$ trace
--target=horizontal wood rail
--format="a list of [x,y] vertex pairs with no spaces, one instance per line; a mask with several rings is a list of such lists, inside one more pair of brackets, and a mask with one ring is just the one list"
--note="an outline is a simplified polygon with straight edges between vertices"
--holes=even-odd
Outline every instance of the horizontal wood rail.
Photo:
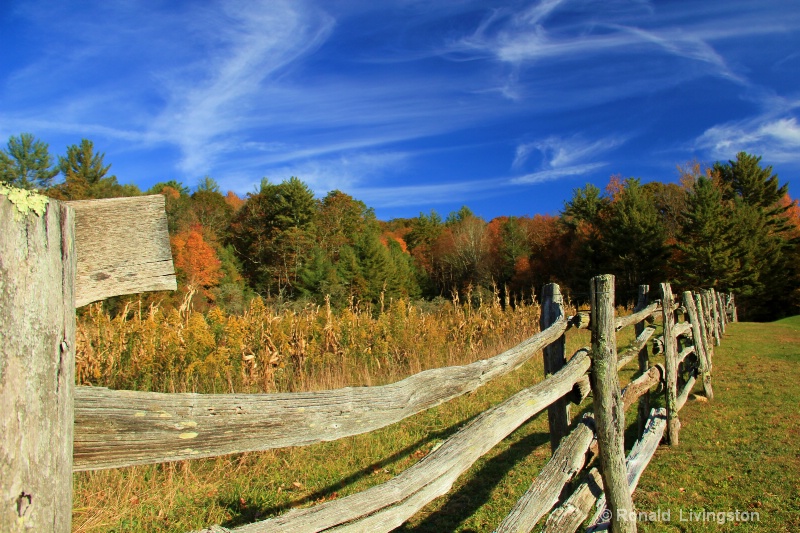
[[417,463],[387,482],[350,496],[305,509],[289,511],[286,515],[234,529],[235,533],[311,532],[321,531],[341,525],[343,531],[387,532],[399,526],[408,518],[435,498],[448,492],[453,482],[478,459],[528,419],[546,408],[554,401],[569,392],[576,381],[589,369],[590,362],[587,350],[579,350],[562,370],[543,381],[518,393],[499,405],[484,412]]
[[314,392],[262,394],[219,394],[159,393],[113,390],[94,387],[77,387],[75,392],[74,471],[121,467],[310,444],[368,432],[391,424],[476,389],[491,380],[511,372],[563,334],[567,327],[566,317],[561,317],[552,326],[497,356],[465,365],[426,370],[398,382],[382,386],[346,388]]

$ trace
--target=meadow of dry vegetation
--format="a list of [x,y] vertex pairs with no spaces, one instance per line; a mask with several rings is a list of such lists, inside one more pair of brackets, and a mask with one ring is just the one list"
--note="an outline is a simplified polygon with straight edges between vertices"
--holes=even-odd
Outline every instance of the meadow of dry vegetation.
[[539,307],[534,303],[517,302],[514,306],[503,306],[497,297],[471,305],[462,304],[456,295],[451,301],[412,302],[402,299],[389,301],[377,308],[352,305],[334,312],[329,305],[280,306],[267,304],[260,298],[253,299],[242,315],[228,314],[216,307],[205,313],[175,309],[163,310],[154,305],[143,308],[134,301],[113,318],[98,303],[91,306],[78,321],[76,367],[77,384],[142,391],[218,393],[233,392],[284,392],[387,383],[428,368],[467,363],[485,356],[511,339],[521,340],[538,331]]
[[[397,380],[427,368],[463,364],[495,355],[539,331],[539,305],[533,302],[502,305],[498,298],[468,306],[456,298],[431,302],[390,301],[376,310],[352,305],[338,312],[317,304],[289,308],[254,299],[242,315],[229,315],[216,308],[207,313],[140,307],[135,300],[113,319],[100,305],[92,305],[78,320],[77,378],[80,385],[171,392],[262,392],[314,390],[347,386],[376,385]],[[214,523],[235,525],[277,514],[297,505],[343,496],[384,481],[411,465],[470,418],[543,377],[539,361],[472,393],[377,432],[311,446],[190,461],[75,474],[73,531],[186,531]]]

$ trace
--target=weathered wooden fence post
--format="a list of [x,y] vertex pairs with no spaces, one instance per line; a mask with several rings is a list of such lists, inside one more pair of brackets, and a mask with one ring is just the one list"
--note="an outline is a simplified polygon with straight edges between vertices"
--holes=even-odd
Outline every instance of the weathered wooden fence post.
[[[0,193],[0,337],[0,531],[7,533],[27,531],[68,533],[71,529],[72,497],[72,453],[75,331],[74,281],[76,269],[73,210],[61,203],[34,196],[18,191],[13,196]],[[31,202],[42,202],[42,213],[24,212]]]
[[734,322],[738,322],[738,318],[737,309],[735,303],[735,297],[733,293],[730,293],[729,298],[729,305],[731,309],[731,321]]
[[617,365],[618,359],[616,347],[614,275],[602,275],[592,278],[590,288],[592,347],[592,364],[590,376],[599,450],[602,464],[602,478],[607,501],[612,514],[611,528],[613,533],[636,532],[636,521],[631,519],[634,515],[634,510],[628,482],[624,446],[624,412],[618,376]]
[[713,287],[708,292],[708,296],[710,307],[711,317],[714,327],[714,337],[716,346],[720,346],[722,333],[721,328],[721,322],[718,309],[716,293]]
[[[562,438],[568,434],[570,421],[569,414],[569,400],[563,396],[548,407],[548,416],[551,446],[551,450],[555,452]],[[542,332],[564,315],[563,299],[558,284],[552,283],[544,286],[543,291],[540,326]],[[566,355],[565,334],[543,349],[544,367],[545,377],[554,374],[566,365]]]
[[660,286],[663,310],[663,331],[666,381],[665,394],[668,436],[670,445],[677,446],[679,442],[679,434],[680,424],[677,414],[677,342],[673,331],[675,322],[673,308],[673,297],[670,285],[664,282]]
[[727,316],[725,304],[725,298],[723,293],[717,293],[717,299],[716,303],[719,310],[719,314],[721,331],[724,335],[726,329],[727,321]]
[[694,299],[698,315],[698,319],[705,353],[709,371],[712,369],[713,345],[710,340],[710,336],[708,332],[705,306],[703,301],[702,294],[699,292],[694,294]]
[[683,294],[683,301],[689,317],[689,321],[692,327],[692,336],[696,354],[699,362],[703,386],[705,395],[709,400],[713,400],[713,392],[711,384],[711,378],[706,348],[704,339],[704,335],[701,328],[701,321],[691,292],[686,290]]
[[[650,412],[650,400],[649,393],[645,392],[641,397],[638,404],[638,416],[637,420],[638,430],[637,435],[641,436],[645,429]],[[639,373],[642,374],[649,370],[649,357],[647,343],[640,350],[638,355]],[[639,285],[638,290],[638,297],[636,311],[644,309],[648,304],[649,285]],[[641,321],[635,325],[635,335],[638,337],[644,330],[646,321]]]
[[713,312],[713,305],[709,290],[706,289],[702,291],[703,304],[706,317],[706,325],[709,344],[718,345],[717,340],[717,330],[715,324]]

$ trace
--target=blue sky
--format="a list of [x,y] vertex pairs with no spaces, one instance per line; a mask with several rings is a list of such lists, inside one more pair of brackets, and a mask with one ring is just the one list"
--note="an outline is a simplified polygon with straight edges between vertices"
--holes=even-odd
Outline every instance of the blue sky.
[[54,156],[84,138],[92,140],[120,181],[146,187],[173,178],[193,187],[206,174],[240,195],[253,191],[264,176],[276,182],[297,175],[321,195],[338,188],[373,206],[381,219],[413,215],[435,209],[443,215],[466,204],[482,217],[558,212],[573,189],[590,182],[602,187],[614,173],[648,180],[676,181],[678,164],[731,159],[740,150],[764,156],[797,198],[800,194],[800,4],[797,0],[615,1],[546,0],[537,2],[272,0],[178,1],[91,1],[0,0],[0,141],[27,131],[48,143]]

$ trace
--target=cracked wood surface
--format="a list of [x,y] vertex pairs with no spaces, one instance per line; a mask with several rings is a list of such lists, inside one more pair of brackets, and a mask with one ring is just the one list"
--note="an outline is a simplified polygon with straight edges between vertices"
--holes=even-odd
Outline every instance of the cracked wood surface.
[[77,273],[75,281],[75,306],[79,307],[114,296],[151,291],[177,289],[166,219],[165,200],[161,195],[64,202],[75,211],[75,247],[77,255]]

